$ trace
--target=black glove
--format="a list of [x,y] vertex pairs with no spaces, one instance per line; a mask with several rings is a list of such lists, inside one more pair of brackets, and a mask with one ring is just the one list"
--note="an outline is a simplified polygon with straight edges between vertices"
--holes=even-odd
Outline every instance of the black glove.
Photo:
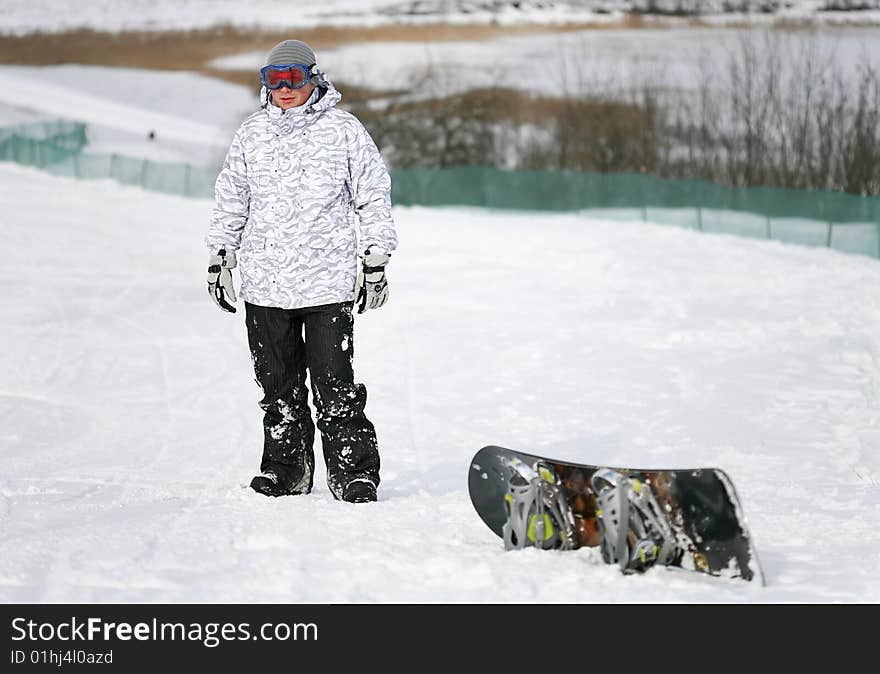
[[366,249],[361,265],[358,272],[355,290],[355,304],[357,308],[357,313],[363,313],[367,310],[381,307],[388,299],[388,284],[385,272],[385,268],[390,259],[390,255],[382,253],[371,253],[370,249]]
[[227,253],[225,249],[220,249],[216,255],[211,255],[209,259],[208,274],[208,291],[215,304],[223,310],[235,314],[236,308],[226,300],[227,296],[232,303],[237,302],[234,290],[231,269],[236,267],[236,259],[234,251]]

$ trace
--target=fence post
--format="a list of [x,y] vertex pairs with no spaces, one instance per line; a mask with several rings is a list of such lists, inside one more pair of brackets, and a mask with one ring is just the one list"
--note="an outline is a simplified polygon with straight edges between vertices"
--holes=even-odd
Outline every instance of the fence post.
[[184,181],[183,190],[183,196],[190,196],[191,169],[191,164],[187,163],[185,165]]
[[833,227],[833,223],[832,222],[828,222],[827,232],[826,247],[831,248],[832,232]]
[[146,190],[146,183],[147,171],[149,160],[144,159],[142,165],[140,176],[140,183],[139,187]]

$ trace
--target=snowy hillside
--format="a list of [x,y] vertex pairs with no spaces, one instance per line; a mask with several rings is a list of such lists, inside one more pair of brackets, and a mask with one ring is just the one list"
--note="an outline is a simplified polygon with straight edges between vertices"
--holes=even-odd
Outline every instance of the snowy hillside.
[[[320,462],[315,494],[268,501],[246,488],[259,463],[263,428],[241,314],[222,314],[206,296],[204,237],[213,203],[150,193],[109,182],[77,182],[0,162],[0,209],[5,252],[0,273],[0,602],[447,602],[879,602],[874,561],[880,549],[880,261],[836,252],[589,217],[454,209],[395,208],[401,244],[389,267],[391,301],[356,321],[356,373],[369,389],[368,413],[377,426],[383,463],[379,503],[354,506],[332,501]],[[764,569],[766,588],[657,569],[642,577],[622,577],[593,551],[508,553],[474,513],[465,490],[470,457],[485,444],[498,444],[577,461],[648,467],[719,466],[735,480]],[[89,123],[89,150],[206,165],[218,163],[237,123],[258,104],[252,89],[186,73],[72,65],[52,66],[63,106],[51,106],[33,90],[45,68],[0,66],[0,126],[65,116]],[[224,0],[91,0],[73,5],[67,0],[6,0],[0,13],[0,33],[87,27],[99,30],[182,28],[359,22],[612,20],[627,2],[329,0],[294,13],[278,12],[282,0],[243,3]],[[478,42],[348,44],[321,54],[332,75],[354,84],[364,79],[362,64],[471,64],[489,73],[491,63],[575,58],[587,50],[597,71],[654,63],[683,87],[693,82],[694,53],[722,45],[719,30],[598,31],[585,35],[529,35]],[[878,49],[870,29],[846,28],[838,52],[844,64],[876,62]],[[780,2],[779,13],[815,13],[823,2]],[[217,64],[252,70],[261,56],[241,53]]]
[[[193,73],[66,64],[51,67],[52,74],[61,81],[56,91],[64,97],[64,106],[47,106],[42,98],[35,96],[33,83],[50,69],[38,66],[0,66],[0,127],[61,118],[88,124],[89,152],[141,157],[161,162],[216,166],[221,164],[234,130],[259,104],[257,94],[248,88]],[[137,81],[137,97],[120,96],[119,91],[133,81]],[[210,98],[217,102],[210,106],[196,106],[194,101]],[[149,139],[149,132],[154,132],[154,139]]]
[[[262,424],[241,315],[217,311],[205,292],[203,239],[212,203],[152,194],[106,182],[77,182],[0,164],[0,199],[6,253],[0,271],[2,325],[0,357],[0,601],[341,602],[880,601],[874,561],[880,554],[880,274],[880,262],[865,257],[635,223],[610,223],[579,216],[397,208],[401,245],[389,269],[392,296],[387,306],[357,319],[356,371],[370,391],[368,410],[379,432],[383,463],[380,503],[355,506],[333,502],[318,470],[317,490],[311,496],[269,500],[244,488],[258,466]],[[743,501],[769,584],[764,588],[656,569],[641,577],[626,577],[599,562],[594,551],[508,553],[472,511],[465,488],[470,456],[490,442],[582,461],[674,467],[714,464],[730,472]]]
[[[342,89],[344,105],[348,103],[348,86],[375,86],[374,70],[381,70],[385,82],[401,88],[414,87],[418,95],[446,95],[476,87],[502,84],[529,92],[534,88],[533,80],[515,76],[538,62],[550,65],[542,81],[560,94],[579,95],[645,85],[692,91],[698,90],[707,73],[714,73],[713,84],[723,96],[729,83],[726,65],[730,56],[746,44],[761,45],[772,39],[783,54],[798,54],[808,50],[835,66],[840,80],[857,94],[862,66],[880,69],[880,44],[871,28],[837,28],[812,34],[790,33],[779,34],[714,27],[699,29],[588,30],[553,34],[502,35],[493,39],[422,42],[381,41],[346,44],[318,51],[319,64]],[[0,65],[0,127],[62,117],[89,124],[89,150],[202,166],[219,166],[237,124],[260,105],[256,91],[257,73],[267,54],[262,50],[221,57],[209,63],[212,67],[250,72],[254,83],[251,88],[192,73],[72,64],[49,66]],[[60,80],[64,106],[49,106],[34,93],[33,82],[49,74]],[[136,81],[138,96],[119,96],[120,90]],[[433,74],[427,86],[424,82],[426,71]],[[155,131],[155,139],[148,140],[148,132]],[[210,99],[211,105],[197,104]],[[468,78],[459,77],[467,69]]]
[[[369,87],[374,81],[375,68],[379,67],[386,81],[398,86],[416,88],[431,73],[425,94],[449,94],[479,87],[505,86],[533,93],[535,81],[515,76],[539,63],[547,65],[541,81],[553,92],[564,95],[585,95],[616,88],[638,89],[648,83],[657,87],[697,92],[709,73],[721,96],[729,87],[727,67],[731,56],[748,45],[761,49],[772,42],[783,54],[792,57],[810,51],[822,62],[836,65],[841,78],[854,90],[858,85],[859,66],[880,67],[880,41],[874,28],[838,28],[813,34],[777,33],[763,29],[740,30],[715,26],[696,30],[684,28],[629,30],[584,30],[558,34],[510,35],[489,39],[427,43],[412,41],[364,42],[348,44],[318,52],[320,66],[338,81]],[[265,62],[264,50],[218,58],[210,64],[216,68],[256,72]],[[459,77],[467,70],[468,78]]]
[[838,23],[861,22],[880,23],[880,0],[434,0],[325,0],[320,3],[298,3],[294,12],[290,10],[290,3],[283,0],[253,0],[246,3],[230,0],[85,0],[75,3],[76,11],[71,11],[71,0],[5,0],[0,16],[0,33],[20,34],[37,31],[57,31],[81,28],[112,31],[129,30],[168,30],[230,25],[246,28],[304,28],[317,25],[385,25],[395,23],[496,23],[501,24],[595,22],[619,21],[626,12],[637,12],[650,20],[652,16],[668,18],[697,16],[708,21],[766,20],[775,18],[804,19]]

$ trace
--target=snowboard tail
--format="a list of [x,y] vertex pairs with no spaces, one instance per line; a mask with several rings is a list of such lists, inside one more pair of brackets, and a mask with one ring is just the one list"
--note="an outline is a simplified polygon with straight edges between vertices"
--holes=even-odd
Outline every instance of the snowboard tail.
[[721,469],[707,468],[668,470],[642,470],[569,463],[489,445],[478,451],[471,462],[468,483],[470,498],[480,518],[511,548],[529,546],[560,549],[601,546],[604,561],[619,564],[624,572],[642,571],[656,564],[683,568],[711,575],[764,583],[762,573],[733,483]]

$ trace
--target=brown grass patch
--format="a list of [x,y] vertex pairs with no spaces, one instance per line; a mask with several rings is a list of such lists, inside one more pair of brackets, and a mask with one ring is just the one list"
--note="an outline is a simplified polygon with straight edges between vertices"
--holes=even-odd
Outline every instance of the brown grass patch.
[[500,26],[495,24],[475,25],[393,25],[374,27],[319,27],[301,30],[269,31],[237,28],[229,26],[187,31],[132,31],[113,33],[84,29],[59,33],[40,32],[21,36],[0,35],[0,62],[8,64],[35,65],[74,63],[155,69],[199,69],[216,58],[252,51],[268,51],[279,41],[293,37],[306,41],[317,50],[364,42],[435,42],[488,40],[506,36],[569,32],[587,30],[604,30],[664,27],[659,21],[646,22],[638,15],[630,15],[615,23],[578,23],[555,25]]
[[[160,70],[180,70],[195,71],[226,81],[260,89],[255,73],[213,68],[209,65],[214,59],[249,52],[267,52],[279,41],[293,37],[306,41],[318,51],[361,42],[421,42],[480,41],[509,36],[580,31],[646,28],[663,28],[662,22],[645,22],[641,16],[634,14],[612,23],[576,23],[557,25],[502,26],[494,24],[464,25],[433,24],[427,25],[392,25],[373,27],[318,27],[296,31],[292,30],[278,31],[247,29],[230,26],[184,31],[130,31],[114,33],[83,29],[58,33],[41,32],[20,36],[0,34],[0,63],[16,65],[50,65],[67,63]],[[345,86],[346,101],[355,102],[391,95],[396,92],[371,90],[363,87]]]
[[[215,78],[259,89],[256,73],[212,68],[209,63],[217,58],[249,52],[267,52],[280,41],[294,36],[307,42],[318,51],[354,43],[375,41],[422,42],[488,40],[503,36],[608,28],[604,25],[571,24],[559,26],[526,26],[506,27],[494,25],[419,25],[415,26],[393,25],[370,28],[340,27],[321,27],[298,31],[270,31],[243,29],[229,26],[189,31],[132,31],[113,33],[84,29],[59,33],[40,32],[22,36],[0,35],[0,63],[18,65],[50,65],[67,63],[160,70],[179,70],[196,71]],[[396,92],[370,90],[363,87],[346,86],[346,100],[354,102],[390,95]],[[632,22],[641,23],[636,16]]]
[[[518,124],[529,123],[539,125],[550,119],[556,119],[565,114],[596,121],[605,120],[621,125],[628,126],[644,123],[644,112],[640,106],[628,103],[598,100],[574,100],[559,96],[535,95],[515,89],[499,88],[476,88],[464,93],[437,98],[396,103],[392,109],[407,116],[429,118],[438,114],[467,117],[474,116],[474,111],[479,111],[482,116],[494,122],[512,122]],[[388,114],[387,110],[363,110],[358,113],[364,119],[377,119]],[[345,90],[347,95],[350,87]]]

